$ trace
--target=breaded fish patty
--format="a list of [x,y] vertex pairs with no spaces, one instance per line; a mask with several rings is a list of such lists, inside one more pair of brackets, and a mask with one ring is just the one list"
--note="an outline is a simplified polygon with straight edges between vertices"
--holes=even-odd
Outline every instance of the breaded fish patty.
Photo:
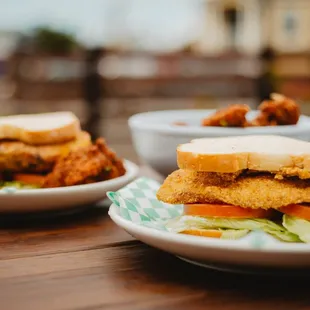
[[118,158],[116,154],[108,147],[104,139],[100,138],[96,142],[95,144],[85,148],[82,148],[77,151],[71,152],[66,156],[60,159],[56,164],[52,172],[46,176],[43,187],[47,188],[71,186],[76,185],[93,183],[115,178],[124,175],[126,171],[122,160]]
[[203,172],[198,172],[186,170],[178,170],[169,175],[160,188],[157,193],[157,198],[162,201],[171,204],[211,203],[223,203],[248,208],[261,208],[266,209],[273,208],[277,209],[287,205],[299,203],[310,203],[310,180],[290,179],[280,180],[274,179],[274,175],[241,175],[233,179],[218,178],[211,174]]
[[79,149],[91,145],[91,136],[86,132],[81,132],[79,136],[75,140],[68,142],[58,144],[38,146],[33,146],[17,141],[0,141],[0,171],[4,171],[8,170],[14,172],[33,172],[38,173],[49,172],[53,167],[56,161],[62,156],[66,155],[71,151]]

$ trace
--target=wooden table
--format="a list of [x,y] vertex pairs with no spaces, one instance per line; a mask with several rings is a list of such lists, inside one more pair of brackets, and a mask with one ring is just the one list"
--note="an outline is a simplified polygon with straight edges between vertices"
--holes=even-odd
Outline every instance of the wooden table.
[[1,310],[53,310],[86,310],[109,309],[151,310],[160,309],[166,310],[197,309],[246,310],[254,309],[271,310],[277,309],[286,310],[309,309],[310,303],[309,285],[307,279],[296,279],[233,275],[200,268],[188,264],[170,255],[149,247],[135,240],[112,222],[107,213],[107,209],[102,207],[93,207],[71,215],[56,217],[31,218],[24,217],[20,218],[12,217],[0,218],[0,290]]

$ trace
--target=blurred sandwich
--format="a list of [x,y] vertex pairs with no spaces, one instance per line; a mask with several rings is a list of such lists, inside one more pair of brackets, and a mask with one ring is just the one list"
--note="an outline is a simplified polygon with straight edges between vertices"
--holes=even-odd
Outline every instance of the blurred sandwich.
[[74,140],[81,131],[80,122],[74,114],[70,112],[56,112],[52,113],[19,115],[0,117],[0,140],[17,140],[32,145],[43,145],[54,144]]
[[13,180],[28,183],[41,184],[42,180],[41,176],[51,172],[56,162],[62,157],[74,151],[91,145],[91,138],[88,133],[81,131],[80,122],[75,115],[70,112],[57,112],[55,113],[50,113],[30,115],[23,115],[0,117],[0,169],[2,176]]
[[[310,241],[310,143],[278,136],[246,136],[238,137],[193,140],[191,143],[180,145],[177,150],[177,158],[179,169],[169,176],[159,190],[157,194],[158,199],[168,204],[184,204],[184,214],[179,218],[173,220],[167,225],[171,230],[180,233],[213,237],[235,239],[243,236],[251,231],[262,230],[281,240],[289,242]],[[276,220],[281,214],[279,224]],[[284,212],[283,223],[281,218]]]

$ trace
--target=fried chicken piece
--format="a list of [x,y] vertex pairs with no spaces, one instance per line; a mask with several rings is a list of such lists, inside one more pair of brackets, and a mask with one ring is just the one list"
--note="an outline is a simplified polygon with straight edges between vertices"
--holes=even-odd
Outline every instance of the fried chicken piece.
[[231,127],[246,127],[247,125],[246,115],[249,111],[250,109],[247,105],[241,104],[235,104],[219,110],[212,115],[202,120],[202,126],[210,126]]
[[279,94],[271,94],[271,100],[267,100],[262,103],[259,108],[261,112],[257,117],[257,118],[252,121],[252,126],[266,126],[287,125],[294,125],[298,122],[300,115],[300,110],[299,106],[295,101],[284,96]]
[[203,172],[197,172],[186,170],[177,170],[168,177],[160,188],[157,193],[157,198],[162,201],[170,204],[213,203],[223,203],[252,209],[262,208],[267,209],[272,208],[276,209],[287,205],[299,203],[310,203],[310,182],[303,180],[275,180],[274,175],[240,176],[234,182],[226,183],[222,185],[218,184],[211,184],[207,174]]
[[69,186],[92,183],[118,177],[125,174],[125,169],[121,160],[117,158],[116,154],[110,150],[103,139],[98,139],[95,144],[89,147],[74,151],[59,160],[51,173],[47,175],[43,186],[45,188]]
[[270,118],[269,114],[265,113],[259,113],[255,119],[250,122],[249,123],[249,128],[250,126],[255,127],[272,126],[277,126],[278,124],[276,120],[271,118]]
[[110,165],[111,169],[109,172],[109,179],[111,179],[124,175],[126,172],[123,162],[120,158],[117,157],[116,153],[111,150],[107,145],[103,138],[96,140],[96,144],[99,149],[102,153],[106,155],[106,156],[112,164],[111,167]]

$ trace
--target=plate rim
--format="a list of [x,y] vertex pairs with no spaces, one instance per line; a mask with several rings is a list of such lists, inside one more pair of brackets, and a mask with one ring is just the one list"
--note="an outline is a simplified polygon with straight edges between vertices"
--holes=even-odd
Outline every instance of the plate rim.
[[[209,127],[187,126],[186,127],[180,126],[175,126],[175,127],[165,123],[157,123],[145,122],[144,116],[158,115],[158,117],[163,114],[170,115],[182,115],[186,116],[189,113],[201,114],[202,113],[211,113],[216,111],[216,109],[190,109],[184,110],[164,110],[138,113],[130,117],[128,120],[129,127],[132,129],[144,130],[167,134],[170,134],[186,136],[195,135],[205,135],[211,132]],[[229,132],[226,127],[211,127],[212,135],[221,135],[225,134],[232,135],[264,135],[299,134],[307,132],[310,130],[310,117],[306,115],[302,114],[299,119],[303,122],[296,125],[274,126],[239,128],[229,128]],[[251,113],[257,113],[257,110],[252,110]]]
[[260,276],[264,277],[275,276],[280,277],[297,276],[308,277],[310,271],[309,267],[303,267],[295,269],[296,268],[287,268],[283,267],[281,268],[266,266],[268,267],[258,266],[250,266],[252,265],[247,266],[235,264],[235,265],[230,264],[228,265],[222,263],[206,262],[201,262],[191,259],[186,258],[181,256],[175,256],[179,259],[187,264],[190,264],[198,267],[223,273],[223,272],[237,275],[238,274],[249,276]]
[[170,242],[172,241],[180,246],[189,245],[205,249],[227,250],[231,251],[252,253],[279,254],[310,255],[310,244],[298,243],[275,243],[272,248],[261,248],[249,247],[237,240],[221,240],[212,238],[178,234],[170,232],[157,230],[153,228],[148,227],[137,224],[123,218],[118,213],[117,208],[113,203],[109,209],[108,213],[112,220],[119,226],[126,230],[137,231],[138,234],[142,234],[151,237],[155,237],[165,242]]
[[126,173],[122,176],[113,179],[94,183],[78,185],[63,187],[52,188],[26,189],[19,189],[11,193],[6,191],[0,190],[0,198],[2,197],[15,196],[13,197],[30,196],[35,196],[47,194],[60,194],[64,193],[69,194],[69,193],[73,194],[81,190],[85,190],[96,189],[100,188],[103,186],[111,187],[115,186],[121,182],[125,182],[128,180],[133,180],[139,174],[139,169],[138,165],[124,158],[124,164],[126,169]]

